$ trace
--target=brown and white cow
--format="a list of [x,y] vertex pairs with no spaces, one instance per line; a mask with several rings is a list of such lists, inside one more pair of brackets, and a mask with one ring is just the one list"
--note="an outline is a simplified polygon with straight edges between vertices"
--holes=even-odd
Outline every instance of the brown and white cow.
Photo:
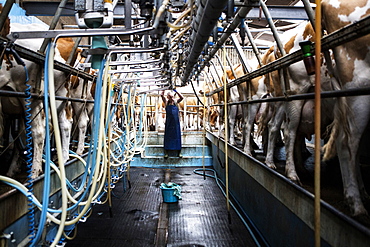
[[[369,121],[370,117],[370,95],[362,96],[342,97],[337,100],[334,110],[335,119],[331,136],[327,146],[324,159],[335,155],[335,150],[339,158],[343,184],[344,196],[351,210],[352,215],[360,217],[367,216],[367,212],[361,199],[365,200],[369,198],[366,192],[360,172],[359,161],[359,148],[360,140]],[[370,86],[370,34],[362,37],[334,48],[333,51],[336,64],[336,71],[339,77],[337,78],[343,90]],[[370,14],[370,0],[360,0],[356,1],[348,0],[322,0],[323,27],[330,33],[347,25],[353,23]]]
[[197,129],[201,126],[201,122],[203,115],[202,116],[203,111],[203,107],[199,107],[200,103],[198,103],[198,101],[197,97],[185,97],[185,99],[179,103],[180,117],[182,118],[183,124],[183,129],[186,130],[193,130]]
[[[254,144],[253,139],[254,125],[257,121],[256,118],[262,104],[241,104],[239,109],[241,109],[242,115],[241,119],[240,119],[243,131],[242,133],[243,137],[243,151],[248,155],[252,156],[252,144]],[[263,97],[267,94],[266,83],[264,80],[265,76],[260,76],[251,80],[237,85],[238,92],[240,101],[243,101],[259,99]],[[230,70],[227,71],[229,79],[233,79],[238,78],[245,75],[245,71],[241,64],[239,64],[234,67],[234,73]]]
[[[219,129],[218,123],[219,124],[220,107],[215,105],[220,103],[219,97],[220,93],[216,93],[211,95],[212,96],[207,98],[207,105],[209,106],[207,110],[209,126],[209,131],[217,130]],[[207,94],[217,88],[217,86],[215,82],[209,78],[208,74],[205,74],[205,82],[204,87],[206,95]],[[203,98],[203,91],[200,91],[200,94]]]
[[[237,145],[235,136],[241,135],[240,130],[237,124],[242,115],[241,106],[236,104],[232,104],[227,107],[228,113],[227,115],[228,119],[228,140],[230,144],[235,146]],[[230,67],[226,67],[224,72],[222,69],[220,72],[211,70],[211,73],[216,73],[216,76],[211,76],[216,80],[211,80],[214,84],[214,88],[223,87],[225,83],[229,83],[231,79],[229,75],[232,73]],[[238,89],[236,86],[227,89],[227,94],[226,98],[228,103],[235,103],[240,101]],[[224,106],[219,107],[219,114],[218,118],[219,122],[219,136],[224,136],[225,125],[224,120]],[[224,104],[225,97],[224,96],[224,92],[223,90],[217,93],[219,104]],[[217,82],[218,78],[221,78],[221,82]],[[222,75],[218,74],[222,72]]]
[[[94,105],[90,103],[84,102],[72,102],[73,114],[73,118],[72,133],[71,135],[73,140],[77,140],[77,147],[75,152],[79,155],[83,154],[85,143],[85,138],[88,131],[89,124],[91,119]],[[87,100],[94,100],[94,96],[92,90],[94,84],[90,81],[84,81],[83,79],[73,75],[71,77],[70,97],[73,98]],[[96,72],[91,71],[92,74]]]
[[[293,181],[300,183],[296,168],[294,156],[295,152],[297,136],[302,136],[298,139],[302,142],[302,138],[313,134],[313,107],[312,101],[296,100],[294,101],[269,103],[268,111],[273,113],[268,123],[268,131],[269,135],[267,152],[265,162],[270,168],[276,169],[274,161],[274,153],[275,145],[283,123],[285,120],[284,129],[284,136],[286,155],[286,161],[285,172],[287,177]],[[314,85],[314,76],[307,76],[303,61],[301,61],[291,65],[287,68],[288,72],[286,79],[289,83],[291,90],[284,92],[291,95],[307,93]],[[300,49],[299,43],[308,40],[313,40],[315,34],[310,23],[302,23],[301,25],[285,34],[285,37],[289,37],[284,43],[284,49],[287,54]],[[267,90],[274,96],[283,96],[282,86],[279,73],[273,72],[266,76],[265,83]],[[322,61],[321,72],[321,84],[322,90],[333,90],[331,79],[325,65]],[[280,52],[276,51],[275,47],[271,47],[265,55],[263,60],[265,64],[273,61],[280,56]],[[322,124],[323,128],[331,123],[332,119],[328,110]],[[334,102],[331,100],[323,100],[323,110],[332,108]],[[270,106],[273,108],[271,112]],[[264,123],[263,119],[260,123]]]
[[[32,177],[34,178],[38,176],[42,173],[42,157],[44,149],[45,131],[45,118],[42,101],[34,100],[31,105],[33,150]],[[25,82],[26,78],[25,68],[17,64],[11,57],[8,59],[4,59],[1,70],[0,81],[0,85],[2,89],[20,92],[24,92],[26,88]],[[61,132],[63,154],[64,162],[68,159],[70,131],[71,129],[72,119],[70,103],[57,101],[58,119]],[[40,86],[38,82],[42,73],[42,67],[34,62],[24,60],[28,73],[29,83],[34,93],[42,93],[43,89],[43,79]],[[66,73],[54,70],[56,96],[68,96],[68,83],[69,79]],[[57,45],[55,55],[56,60],[64,63],[68,59],[67,55],[71,53],[71,39],[59,39]],[[8,97],[1,97],[1,101],[3,112],[13,108],[13,112],[5,112],[9,114],[16,112],[24,111],[25,104],[24,100],[12,99]],[[47,30],[48,28],[42,25],[36,24],[23,25],[21,24],[13,23],[9,26],[11,31]],[[17,40],[15,43],[32,50],[37,51],[40,47],[42,43],[42,39],[37,39],[33,40]],[[13,176],[18,169],[18,164],[13,162],[6,176]],[[58,50],[62,47],[69,47],[70,50],[62,53]]]

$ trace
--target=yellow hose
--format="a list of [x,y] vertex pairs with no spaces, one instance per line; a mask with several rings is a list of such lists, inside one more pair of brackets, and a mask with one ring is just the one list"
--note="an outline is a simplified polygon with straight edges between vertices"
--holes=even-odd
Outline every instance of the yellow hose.
[[[226,193],[226,201],[228,213],[229,217],[230,215],[230,211],[229,192],[229,176],[228,157],[228,122],[227,99],[227,79],[226,68],[224,71],[224,75],[225,81],[223,82],[224,84],[224,116],[225,144],[225,179],[226,189],[225,187]],[[225,69],[226,67],[226,52],[225,45],[222,49],[223,53],[223,62]]]
[[55,94],[54,81],[54,56],[56,43],[54,42],[50,45],[49,58],[47,62],[49,63],[49,72],[48,70],[49,78],[49,85],[50,107],[52,121],[54,129],[55,137],[55,142],[57,150],[58,161],[60,172],[61,181],[62,209],[61,217],[60,222],[57,233],[51,245],[53,247],[57,245],[63,233],[67,215],[68,201],[67,195],[66,180],[66,176],[65,172],[63,154],[62,150],[62,146],[60,134],[57,109],[56,108]]

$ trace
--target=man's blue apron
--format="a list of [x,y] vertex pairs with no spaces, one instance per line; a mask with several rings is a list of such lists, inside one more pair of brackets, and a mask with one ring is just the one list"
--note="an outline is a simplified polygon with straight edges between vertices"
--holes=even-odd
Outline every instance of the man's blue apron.
[[166,120],[165,124],[164,145],[164,149],[169,150],[181,150],[181,131],[179,117],[179,111],[177,106],[175,105],[167,105],[166,108]]

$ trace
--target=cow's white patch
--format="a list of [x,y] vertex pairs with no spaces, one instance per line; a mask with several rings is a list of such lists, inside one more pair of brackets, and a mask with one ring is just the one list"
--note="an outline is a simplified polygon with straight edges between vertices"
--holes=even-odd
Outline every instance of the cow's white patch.
[[367,1],[366,5],[363,7],[356,7],[354,11],[347,16],[348,15],[338,15],[339,19],[343,22],[350,22],[352,23],[358,21],[365,16],[367,12],[370,8],[370,1]]
[[368,51],[365,60],[360,60],[356,58],[354,62],[353,81],[357,86],[359,85],[362,87],[369,86],[370,80],[370,70],[367,68],[369,68],[370,54],[370,46],[368,46]]
[[266,93],[266,87],[264,83],[265,79],[265,76],[262,76],[258,81],[258,89],[256,95],[257,93],[258,97],[260,97],[264,94]]
[[331,0],[329,3],[331,6],[338,9],[340,6],[340,1],[338,0]]

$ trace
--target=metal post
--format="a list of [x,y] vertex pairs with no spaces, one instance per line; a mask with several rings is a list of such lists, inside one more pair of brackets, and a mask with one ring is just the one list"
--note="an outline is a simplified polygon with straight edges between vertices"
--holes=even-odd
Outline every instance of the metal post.
[[[216,73],[217,76],[219,80],[219,82],[222,82],[222,78],[221,80],[219,73],[218,75],[217,69],[213,62],[211,61],[210,60],[210,64],[212,64]],[[212,77],[213,75],[211,71]],[[222,65],[221,67],[223,68]]]
[[252,47],[253,51],[254,52],[260,66],[262,66],[262,63],[261,58],[259,52],[255,43],[252,35],[249,28],[248,23],[245,23],[245,30],[249,41]]
[[[261,6],[267,21],[268,21],[269,25],[270,28],[272,32],[278,48],[283,57],[284,55],[285,57],[286,53],[280,39],[276,28],[272,20],[272,18],[264,1],[262,0],[260,0],[260,4]],[[290,90],[290,87],[289,82],[287,78],[287,74],[285,69],[281,69],[282,72],[280,76],[281,78],[282,85],[284,90],[283,91],[285,92]]]
[[[215,55],[215,56],[217,59],[224,73],[225,77],[225,82],[228,82],[229,80],[228,76],[227,78],[226,67],[225,69],[226,63],[222,63],[218,55]],[[231,70],[235,78],[236,78],[236,75],[234,69],[232,67],[231,63],[228,58],[227,55],[228,54],[225,54],[225,59],[227,60]],[[226,48],[225,47],[225,51],[226,53]],[[212,64],[214,65],[213,62]]]
[[314,11],[311,6],[309,0],[302,0],[304,7],[306,11],[306,12],[311,24],[312,24],[313,29],[315,30],[315,15]]
[[270,14],[268,9],[264,1],[262,0],[260,0],[260,4],[264,13],[266,19],[273,34],[275,40],[277,44],[279,50],[284,57],[286,54],[285,50],[284,49],[280,39],[276,28],[272,20],[271,14]]
[[130,0],[125,0],[125,28],[127,29],[131,29],[131,17],[132,5],[132,1]]
[[[225,80],[224,85],[224,121],[225,141],[225,181],[226,199],[226,203],[228,214],[229,223],[231,224],[230,208],[229,193],[229,175],[228,156],[228,133],[229,125],[228,127],[229,122],[228,121],[227,100],[227,83]],[[225,47],[223,47],[223,61],[225,65],[226,56],[224,55],[226,54]],[[226,71],[224,71],[224,75],[226,78]]]
[[2,11],[0,15],[0,30],[2,30],[4,26],[5,22],[8,17],[10,11],[12,7],[14,2],[16,1],[14,0],[7,0],[4,5]]
[[78,37],[75,42],[73,48],[72,46],[72,51],[68,58],[66,62],[66,64],[73,66],[75,65],[73,64],[71,64],[73,58],[77,50],[78,46],[80,43],[82,39],[82,37]]
[[[234,69],[232,64],[231,63],[231,62],[227,53],[225,54],[227,63],[229,66],[234,77],[235,78],[237,78],[236,73]],[[226,48],[225,49],[226,51]]]
[[234,46],[235,47],[240,60],[243,67],[246,72],[248,72],[250,71],[249,67],[250,67],[248,64],[247,59],[241,46],[240,45],[235,33],[234,33],[230,36]]
[[[49,27],[49,30],[54,30],[59,20],[60,16],[68,1],[69,0],[62,0],[60,3],[52,20]],[[43,44],[41,46],[39,51],[42,53],[44,53],[46,49],[48,43],[50,39],[46,38],[45,40],[44,38]]]

